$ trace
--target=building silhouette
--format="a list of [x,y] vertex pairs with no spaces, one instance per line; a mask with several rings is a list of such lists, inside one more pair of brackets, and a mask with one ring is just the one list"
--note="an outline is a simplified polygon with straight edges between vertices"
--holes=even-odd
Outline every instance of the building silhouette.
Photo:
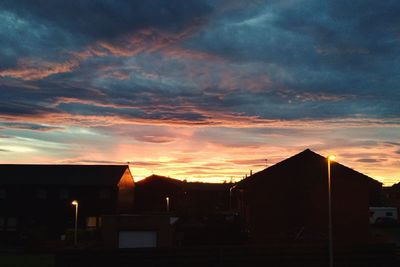
[[[240,213],[245,219],[250,241],[254,243],[326,243],[328,236],[328,191],[327,162],[326,158],[308,149],[250,176],[240,182],[235,189],[241,200],[239,208]],[[368,209],[371,197],[375,197],[376,191],[380,191],[381,184],[369,177],[336,162],[331,162],[332,198],[333,233],[335,244],[365,243],[369,241],[369,214]]]
[[79,204],[78,222],[80,231],[93,231],[101,227],[101,216],[109,214],[132,213],[134,201],[133,190],[134,182],[128,166],[116,165],[0,165],[0,240],[11,245],[35,246],[51,240],[58,241],[67,238],[68,229],[74,229],[74,208],[71,204],[71,200],[77,200]]

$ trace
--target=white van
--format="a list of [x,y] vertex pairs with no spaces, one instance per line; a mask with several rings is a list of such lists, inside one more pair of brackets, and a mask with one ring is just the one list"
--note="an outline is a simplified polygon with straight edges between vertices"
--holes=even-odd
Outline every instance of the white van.
[[381,225],[390,224],[397,224],[399,220],[398,219],[398,209],[395,207],[369,207],[369,220],[370,224],[383,224]]

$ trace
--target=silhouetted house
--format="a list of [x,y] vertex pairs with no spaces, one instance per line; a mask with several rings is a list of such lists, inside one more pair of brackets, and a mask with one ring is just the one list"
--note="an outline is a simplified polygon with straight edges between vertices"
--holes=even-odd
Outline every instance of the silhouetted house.
[[136,182],[135,193],[135,210],[138,212],[153,212],[151,213],[167,212],[167,203],[166,198],[169,197],[169,210],[172,211],[180,210],[180,205],[182,203],[184,192],[182,188],[182,181],[162,176],[152,175],[144,179]]
[[400,182],[393,185],[389,187],[383,187],[382,192],[382,204],[385,206],[393,207],[397,207],[399,210],[400,212]]
[[75,207],[71,205],[71,201],[76,199],[79,203],[78,218],[79,228],[89,230],[98,228],[101,222],[100,217],[106,214],[133,213],[133,190],[134,182],[128,166],[116,165],[0,165],[0,230],[1,240],[17,243],[32,243],[48,240],[60,240],[61,236],[66,234],[67,229],[72,229],[74,225],[74,216]]
[[369,193],[369,206],[372,207],[378,207],[383,205],[383,201],[382,197],[383,191],[382,183],[378,181],[373,179],[369,179],[368,181]]
[[[251,241],[256,243],[315,242],[326,243],[328,235],[328,191],[327,162],[326,158],[308,149],[296,155],[280,162],[243,180],[238,184],[237,189],[242,191],[242,207],[241,212],[245,218]],[[369,238],[369,214],[368,210],[370,198],[370,183],[377,185],[371,178],[333,161],[331,165],[332,189],[332,196],[333,234],[335,243],[360,243],[367,242]]]
[[135,192],[135,205],[138,212],[167,212],[167,202],[166,198],[168,197],[168,201],[169,211],[182,215],[205,216],[229,210],[229,189],[233,184],[210,183],[194,182],[188,182],[157,175],[152,175],[136,183]]
[[[145,214],[149,214],[166,213],[169,205],[169,212],[180,218],[174,226],[177,236],[175,239],[175,244],[188,246],[192,245],[229,244],[240,243],[243,239],[242,222],[239,217],[229,211],[230,195],[230,189],[234,184],[188,182],[156,175],[152,175],[136,183],[135,190],[135,202],[136,210]],[[169,203],[165,200],[168,196]]]

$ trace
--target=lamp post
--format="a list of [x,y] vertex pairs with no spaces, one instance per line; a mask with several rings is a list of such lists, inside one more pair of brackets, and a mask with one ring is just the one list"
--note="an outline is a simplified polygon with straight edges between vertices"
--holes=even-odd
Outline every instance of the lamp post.
[[170,206],[169,197],[166,197],[166,207],[168,213],[170,210]]
[[237,185],[235,185],[229,188],[229,208],[231,212],[232,210],[232,191],[235,187],[236,188]]
[[334,155],[330,155],[327,157],[328,163],[328,230],[329,250],[329,267],[333,267],[333,241],[332,222],[332,208],[331,189],[332,191],[331,184],[331,161],[335,160],[336,157]]
[[74,206],[75,206],[75,217],[74,234],[74,246],[77,247],[77,230],[78,214],[78,207],[79,205],[77,200],[73,200],[71,204]]

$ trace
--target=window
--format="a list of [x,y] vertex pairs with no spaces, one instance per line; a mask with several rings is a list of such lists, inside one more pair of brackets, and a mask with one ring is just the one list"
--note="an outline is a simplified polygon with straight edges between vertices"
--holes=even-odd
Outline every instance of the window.
[[386,212],[386,216],[390,217],[394,215],[393,214],[392,212]]
[[68,190],[64,189],[61,189],[59,192],[59,198],[62,199],[68,199],[69,195],[69,194]]
[[15,217],[10,217],[8,218],[7,219],[7,231],[16,231],[17,225],[17,218]]
[[96,228],[97,226],[97,217],[93,216],[89,217],[87,217],[86,222],[87,229],[88,228]]
[[3,231],[4,230],[5,222],[5,218],[4,217],[0,217],[0,231]]
[[0,199],[5,199],[6,197],[6,190],[4,189],[0,189]]
[[369,217],[373,217],[373,216],[375,212],[374,211],[370,211],[369,213]]
[[44,189],[38,189],[36,192],[36,197],[39,199],[46,199],[47,197],[47,191]]

